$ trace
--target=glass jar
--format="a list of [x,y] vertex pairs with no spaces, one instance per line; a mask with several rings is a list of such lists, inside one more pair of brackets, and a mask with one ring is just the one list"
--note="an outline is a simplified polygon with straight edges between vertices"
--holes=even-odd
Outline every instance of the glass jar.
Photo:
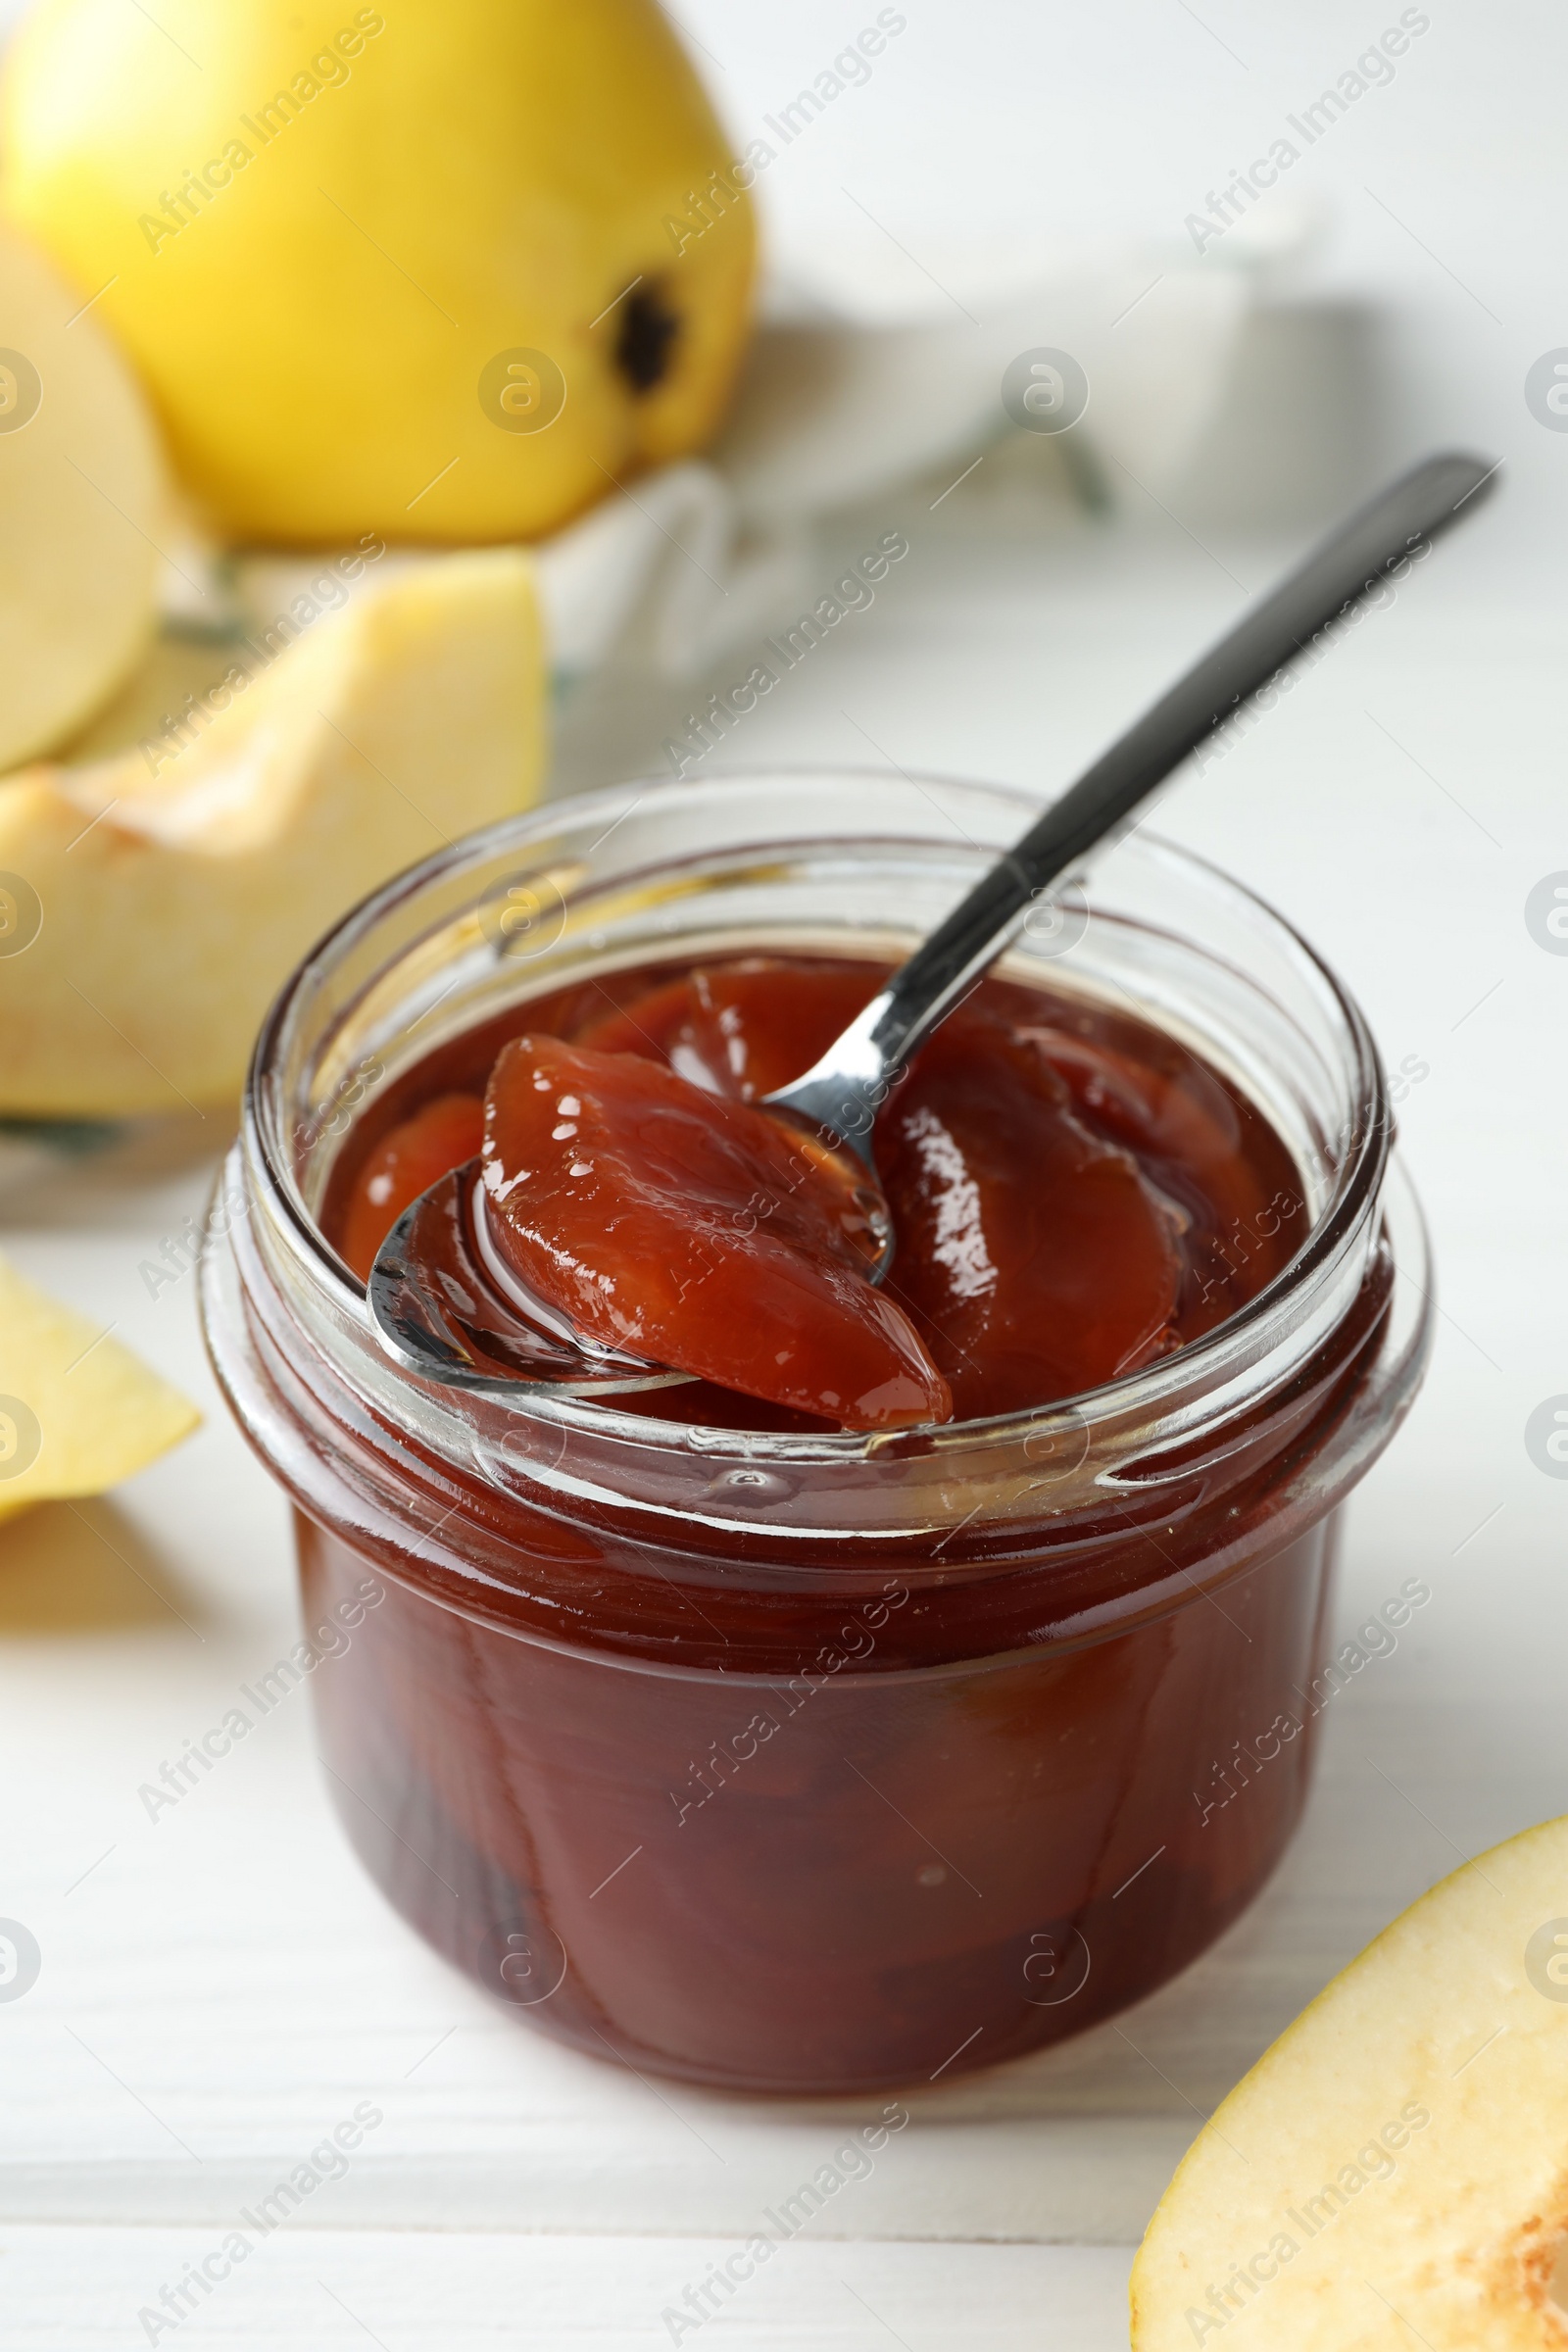
[[332,932],[285,988],[262,1034],[203,1268],[204,1318],[218,1374],[251,1443],[295,1500],[310,1659],[330,1789],[357,1849],[393,1903],[446,1955],[549,2034],[647,2069],[753,2091],[839,2091],[946,2078],[1065,2037],[1148,1992],[1198,1955],[1256,1894],[1300,1815],[1321,1706],[1337,1505],[1388,1442],[1420,1380],[1431,1325],[1420,1215],[1392,1162],[1386,1086],[1363,1017],[1331,973],[1281,918],[1210,865],[1140,832],[1102,860],[1091,900],[1041,912],[1002,969],[1131,1008],[1198,1050],[1260,1106],[1294,1155],[1300,1191],[1267,1213],[1300,1220],[1288,1270],[1202,1342],[1073,1402],[984,1421],[878,1436],[746,1434],[533,1394],[505,1404],[425,1385],[392,1365],[373,1338],[363,1292],[315,1223],[334,1155],[359,1107],[442,1042],[547,989],[680,954],[905,954],[1028,821],[1036,803],[1004,788],[819,770],[637,787],[556,805],[468,838],[388,886]]

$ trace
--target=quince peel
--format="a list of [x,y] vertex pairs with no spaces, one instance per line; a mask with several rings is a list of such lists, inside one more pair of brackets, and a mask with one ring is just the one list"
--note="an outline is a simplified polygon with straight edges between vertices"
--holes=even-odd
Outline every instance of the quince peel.
[[191,1433],[202,1417],[188,1400],[111,1335],[27,1282],[9,1261],[0,1256],[0,1520],[9,1519],[37,1501],[98,1494],[139,1470]]

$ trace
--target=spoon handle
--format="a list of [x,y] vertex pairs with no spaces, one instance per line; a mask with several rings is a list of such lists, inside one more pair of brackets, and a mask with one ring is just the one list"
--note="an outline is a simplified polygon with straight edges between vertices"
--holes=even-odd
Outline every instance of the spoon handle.
[[1114,839],[1131,815],[1189,754],[1233,716],[1240,705],[1297,659],[1314,637],[1415,557],[1483,495],[1497,467],[1470,455],[1452,453],[1431,457],[1388,487],[1334,531],[1182,676],[1056,800],[906,961],[815,1068],[774,1100],[847,1137],[864,1138],[901,1065],[1007,943],[1033,905],[1069,879],[1086,853]]

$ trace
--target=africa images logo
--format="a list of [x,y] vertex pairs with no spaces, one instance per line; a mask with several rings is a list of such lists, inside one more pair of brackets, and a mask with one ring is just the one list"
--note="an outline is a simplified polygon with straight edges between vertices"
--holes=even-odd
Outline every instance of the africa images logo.
[[1568,1918],[1555,1918],[1544,1923],[1535,1931],[1526,1947],[1525,1966],[1527,1976],[1534,1988],[1545,1998],[1557,2003],[1568,2002]]
[[0,2003],[14,2002],[24,1996],[37,1981],[41,1968],[40,1947],[30,1931],[21,1922],[11,1919],[0,1919]]

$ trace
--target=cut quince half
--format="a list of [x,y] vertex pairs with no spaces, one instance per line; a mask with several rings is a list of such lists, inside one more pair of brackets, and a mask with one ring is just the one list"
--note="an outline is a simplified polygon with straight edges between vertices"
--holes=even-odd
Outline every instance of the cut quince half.
[[235,643],[216,688],[183,704],[171,729],[114,757],[73,768],[45,764],[0,779],[0,1112],[40,1116],[115,1116],[234,1101],[267,1004],[301,956],[336,918],[381,882],[459,836],[529,805],[543,770],[544,669],[529,558],[513,549],[425,560],[368,584],[338,612]]
[[32,1286],[5,1259],[0,1257],[0,1522],[38,1501],[100,1494],[143,1467],[193,1431],[201,1417],[194,1406],[120,1343],[83,1316]]
[[1568,1817],[1525,1832],[1447,1878],[1395,1922],[1303,2012],[1221,2105],[1183,2162],[1152,2220],[1132,2273],[1133,2352],[1187,2352],[1199,2345],[1248,2352],[1562,2352],[1568,2341],[1563,2248],[1568,2230]]
[[170,495],[152,415],[135,381],[81,296],[15,229],[0,229],[0,771],[55,747],[85,721],[136,663],[155,628],[161,524]]

